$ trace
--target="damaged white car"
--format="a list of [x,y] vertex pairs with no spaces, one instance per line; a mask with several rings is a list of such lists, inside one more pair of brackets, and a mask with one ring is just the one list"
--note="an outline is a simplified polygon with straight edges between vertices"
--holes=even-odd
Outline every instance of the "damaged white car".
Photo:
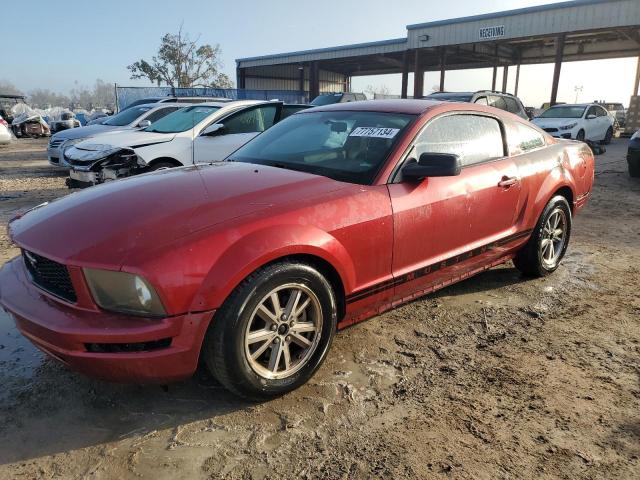
[[143,130],[102,134],[76,144],[65,150],[65,157],[71,168],[67,183],[70,188],[83,187],[158,169],[222,160],[260,133],[290,114],[307,107],[300,105],[285,105],[278,101],[213,101],[183,108],[162,118]]

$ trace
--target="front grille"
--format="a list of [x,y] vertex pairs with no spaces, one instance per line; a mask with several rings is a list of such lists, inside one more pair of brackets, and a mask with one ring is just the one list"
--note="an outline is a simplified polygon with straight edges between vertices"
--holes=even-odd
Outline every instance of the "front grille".
[[70,302],[77,302],[77,297],[68,270],[66,266],[31,252],[23,250],[23,259],[27,269],[31,275],[33,281],[36,285],[50,293]]
[[60,146],[64,141],[65,140],[59,139],[52,139],[49,144],[50,147],[52,148],[56,148]]
[[559,130],[556,128],[544,128],[543,130],[547,132],[556,132]]

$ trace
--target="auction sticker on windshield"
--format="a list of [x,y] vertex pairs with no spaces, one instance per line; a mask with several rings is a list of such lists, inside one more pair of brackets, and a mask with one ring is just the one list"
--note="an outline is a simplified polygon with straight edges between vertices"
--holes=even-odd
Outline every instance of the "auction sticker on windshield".
[[358,137],[363,137],[386,138],[392,138],[401,130],[394,128],[372,127],[358,127],[351,132],[349,136]]

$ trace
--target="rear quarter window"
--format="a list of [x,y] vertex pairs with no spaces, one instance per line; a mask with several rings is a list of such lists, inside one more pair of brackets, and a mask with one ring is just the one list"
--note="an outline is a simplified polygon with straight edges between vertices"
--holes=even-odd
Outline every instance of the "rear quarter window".
[[546,141],[543,135],[534,128],[518,122],[514,122],[510,127],[508,133],[508,144],[511,155],[517,155],[541,148],[546,145]]

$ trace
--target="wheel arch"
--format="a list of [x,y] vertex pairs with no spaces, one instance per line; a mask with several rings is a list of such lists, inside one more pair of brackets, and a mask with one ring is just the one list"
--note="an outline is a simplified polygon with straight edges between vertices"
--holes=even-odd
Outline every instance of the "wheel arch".
[[554,197],[558,195],[565,197],[568,203],[572,213],[573,213],[574,209],[574,193],[572,189],[568,185],[564,185],[556,190],[551,196],[549,200]]
[[161,162],[167,162],[171,163],[176,167],[184,166],[181,162],[174,158],[170,157],[159,157],[154,159],[147,164],[147,167],[152,167],[157,164]]
[[191,310],[218,309],[238,285],[255,271],[266,266],[277,262],[294,260],[311,265],[324,275],[334,289],[338,306],[338,314],[341,319],[345,311],[345,297],[354,287],[356,275],[352,260],[346,249],[335,237],[314,227],[300,225],[284,227],[271,227],[259,230],[240,239],[217,253],[217,257],[202,283],[192,303]]

